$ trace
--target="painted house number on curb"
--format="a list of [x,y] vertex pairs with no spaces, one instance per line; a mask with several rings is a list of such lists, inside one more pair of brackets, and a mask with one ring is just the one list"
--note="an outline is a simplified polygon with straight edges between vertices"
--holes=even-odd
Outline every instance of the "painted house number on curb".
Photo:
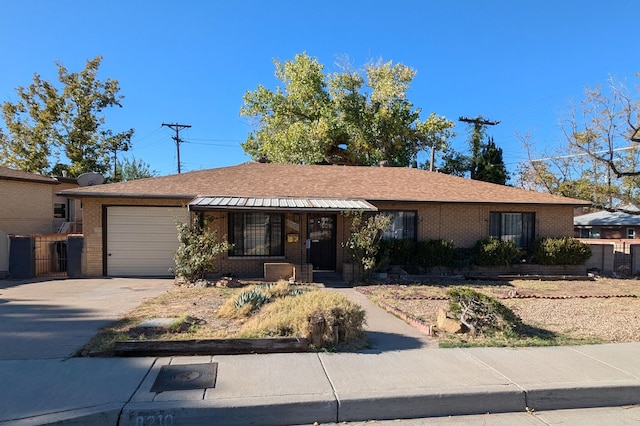
[[136,417],[135,424],[137,426],[174,426],[174,418],[173,414],[156,414],[158,415],[138,416]]

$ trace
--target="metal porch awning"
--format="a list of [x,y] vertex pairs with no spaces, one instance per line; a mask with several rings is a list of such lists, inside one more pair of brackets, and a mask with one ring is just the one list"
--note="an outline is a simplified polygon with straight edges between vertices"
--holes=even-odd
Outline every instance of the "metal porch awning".
[[377,207],[364,200],[360,199],[306,198],[282,197],[220,197],[213,196],[209,197],[197,197],[188,204],[189,210],[195,211],[212,210],[276,210],[302,211],[319,212],[339,212],[351,210],[378,211]]

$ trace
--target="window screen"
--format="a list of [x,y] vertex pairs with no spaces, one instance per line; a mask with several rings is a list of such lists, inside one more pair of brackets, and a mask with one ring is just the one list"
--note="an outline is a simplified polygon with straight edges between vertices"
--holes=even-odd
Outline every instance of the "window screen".
[[232,251],[232,255],[237,256],[278,256],[283,255],[283,215],[272,213],[234,213],[229,215],[230,221],[230,242],[234,245]]

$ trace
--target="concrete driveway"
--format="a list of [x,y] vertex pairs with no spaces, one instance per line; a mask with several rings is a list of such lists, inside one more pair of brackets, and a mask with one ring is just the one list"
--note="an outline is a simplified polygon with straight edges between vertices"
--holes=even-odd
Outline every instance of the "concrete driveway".
[[100,328],[119,318],[139,305],[145,300],[161,295],[174,285],[174,280],[166,278],[98,278],[94,279],[80,279],[24,281],[0,280],[0,360],[19,359],[33,359],[64,358],[70,356],[90,340]]

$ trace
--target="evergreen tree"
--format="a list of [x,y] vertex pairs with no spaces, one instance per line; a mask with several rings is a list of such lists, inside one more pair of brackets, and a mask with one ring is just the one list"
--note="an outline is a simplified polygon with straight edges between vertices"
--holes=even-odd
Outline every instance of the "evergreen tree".
[[488,143],[481,148],[476,164],[475,178],[473,179],[482,181],[505,185],[508,178],[508,174],[503,159],[503,153],[502,149],[497,147],[492,137],[490,137]]

